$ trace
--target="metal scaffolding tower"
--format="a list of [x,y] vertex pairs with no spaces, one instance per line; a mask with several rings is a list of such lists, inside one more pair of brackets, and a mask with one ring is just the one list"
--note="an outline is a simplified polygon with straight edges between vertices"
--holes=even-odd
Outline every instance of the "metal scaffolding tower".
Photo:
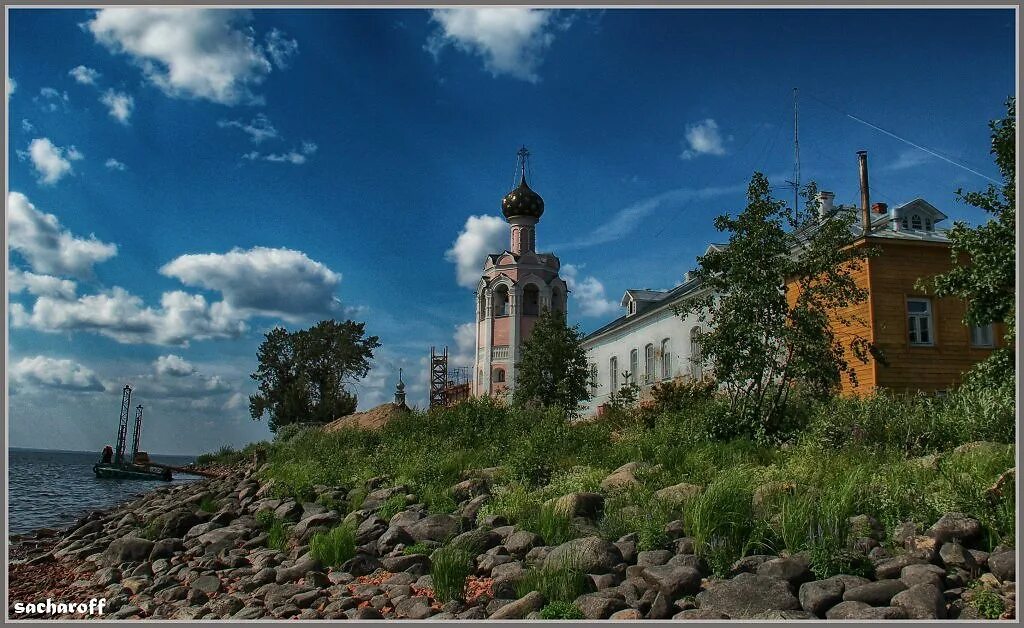
[[130,386],[126,385],[123,390],[123,395],[116,446],[115,461],[116,464],[123,464],[124,460],[125,446],[130,408],[131,394],[132,390]]
[[143,407],[141,404],[137,406],[135,418],[131,461],[135,461],[139,448],[143,415]]
[[437,353],[436,348],[431,346],[429,408],[442,407],[446,406],[446,390],[448,375],[448,364],[447,345],[441,353]]

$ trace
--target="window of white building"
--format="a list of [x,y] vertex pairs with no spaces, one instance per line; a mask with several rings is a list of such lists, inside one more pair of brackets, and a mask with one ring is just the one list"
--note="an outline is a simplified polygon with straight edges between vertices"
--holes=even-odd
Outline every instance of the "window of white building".
[[635,348],[631,350],[630,357],[630,376],[634,382],[637,380],[637,374],[639,370],[639,356],[638,349]]
[[691,378],[695,380],[699,380],[703,378],[703,359],[700,334],[701,330],[699,326],[691,328],[690,335],[690,370]]
[[647,344],[645,348],[645,369],[644,380],[646,384],[652,384],[655,378],[655,349],[653,344]]
[[933,317],[930,299],[924,298],[907,298],[908,338],[910,344],[916,346],[930,346],[934,345],[932,317]]
[[613,393],[617,392],[619,387],[618,382],[618,372],[617,357],[614,356],[609,359],[609,380],[610,392]]
[[598,365],[595,363],[590,363],[590,381],[589,383],[592,393],[596,393],[599,388],[598,373]]
[[661,343],[661,348],[662,356],[661,354],[662,370],[662,379],[670,379],[672,376],[672,370],[671,347],[670,339],[666,338]]
[[994,346],[994,336],[993,325],[990,323],[985,325],[971,327],[971,346],[978,347],[986,348]]

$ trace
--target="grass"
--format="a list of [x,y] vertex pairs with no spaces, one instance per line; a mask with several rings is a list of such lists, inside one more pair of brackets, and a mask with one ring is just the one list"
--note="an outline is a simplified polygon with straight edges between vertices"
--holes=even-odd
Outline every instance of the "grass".
[[516,583],[516,595],[521,598],[532,591],[539,591],[549,603],[559,603],[568,604],[587,591],[587,582],[583,572],[570,566],[543,567],[527,570],[522,577]]
[[433,582],[435,598],[444,603],[459,599],[463,599],[466,585],[466,580],[472,571],[474,554],[460,547],[449,545],[435,550],[431,557],[431,574]]
[[406,505],[405,494],[401,494],[399,495],[394,495],[383,503],[378,509],[378,516],[385,521],[389,521],[397,513],[405,510]]
[[162,517],[156,517],[149,520],[145,526],[141,530],[138,535],[142,538],[153,541],[158,540],[164,521]]
[[316,533],[310,541],[310,551],[313,557],[325,566],[336,567],[340,566],[354,556],[356,551],[356,532],[353,526],[346,524],[341,524],[328,531]]
[[[570,520],[544,507],[545,501],[573,492],[597,492],[605,495],[604,515],[595,522],[601,535],[611,540],[635,532],[640,550],[669,546],[664,524],[680,518],[697,551],[717,574],[726,574],[734,561],[747,553],[807,551],[817,575],[862,568],[849,546],[854,537],[846,524],[851,515],[866,514],[877,518],[888,533],[905,520],[927,527],[947,511],[964,512],[982,521],[987,546],[1013,543],[1015,526],[1014,486],[1004,487],[1003,496],[992,497],[987,490],[1015,462],[1013,397],[979,390],[959,390],[944,398],[884,395],[796,404],[781,446],[742,435],[726,437],[727,408],[717,398],[689,398],[656,411],[570,424],[553,412],[509,407],[493,399],[475,399],[450,408],[411,413],[387,424],[380,432],[345,429],[328,434],[313,430],[299,431],[289,440],[269,445],[267,479],[272,479],[278,495],[313,500],[313,485],[351,487],[345,511],[360,508],[367,479],[383,475],[406,486],[432,512],[455,512],[451,489],[469,468],[500,467],[502,471],[478,517],[497,515],[542,537],[546,544],[558,544],[581,533]],[[461,596],[463,555],[441,548],[435,583],[450,577],[449,595]],[[604,492],[599,483],[609,473],[626,462],[639,462],[638,486],[626,491]],[[664,504],[653,496],[659,488],[685,481],[704,488],[685,504]],[[953,451],[962,444],[982,440],[994,443],[964,452]],[[399,508],[398,498],[381,506],[382,517]]]
[[550,620],[558,619],[569,620],[574,620],[585,619],[581,609],[573,603],[561,601],[556,601],[549,603],[540,610],[540,618]]
[[289,534],[284,522],[275,516],[274,511],[264,510],[258,512],[256,516],[257,522],[266,530],[267,536],[266,544],[268,548],[283,551],[286,547],[289,538]]
[[198,505],[199,509],[203,511],[212,513],[217,511],[219,507],[218,502],[209,496],[204,496]]
[[407,556],[412,555],[428,555],[434,550],[422,542],[418,542],[404,548],[403,554]]
[[980,617],[984,619],[999,619],[1005,610],[1005,605],[1002,599],[996,591],[976,583],[971,588],[971,596],[970,605],[978,611]]

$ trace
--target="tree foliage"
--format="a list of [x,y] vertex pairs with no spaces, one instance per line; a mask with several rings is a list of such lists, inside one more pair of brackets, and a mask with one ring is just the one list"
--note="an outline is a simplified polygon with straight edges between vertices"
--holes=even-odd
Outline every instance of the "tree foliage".
[[[1004,118],[990,122],[992,146],[991,153],[1003,179],[1001,186],[989,185],[985,191],[964,193],[962,189],[957,190],[958,199],[983,210],[992,216],[983,224],[973,228],[958,220],[949,232],[952,269],[922,283],[922,288],[930,288],[938,297],[956,297],[967,301],[965,324],[969,325],[1004,324],[1007,330],[1006,343],[1011,346],[1015,338],[1016,253],[1015,226],[1015,169],[1016,165],[1015,142],[1015,99],[1011,98],[1006,103],[1007,113]],[[996,351],[986,364],[979,365],[978,372],[1000,373],[1013,379],[1013,349],[1003,348]]]
[[545,310],[538,319],[529,337],[522,346],[522,357],[517,367],[514,401],[521,404],[561,408],[569,418],[579,415],[579,404],[591,398],[591,377],[583,342],[583,335],[578,326],[568,327],[564,312]]
[[755,172],[748,188],[746,208],[735,217],[727,214],[715,218],[715,228],[728,235],[728,245],[700,257],[696,274],[710,292],[676,309],[680,316],[695,313],[708,324],[700,337],[703,356],[710,364],[716,378],[730,394],[735,419],[756,434],[767,435],[778,431],[790,390],[796,384],[815,396],[824,397],[832,393],[846,376],[856,385],[855,369],[848,356],[863,362],[877,352],[866,338],[855,337],[843,343],[833,329],[834,322],[849,325],[861,322],[850,307],[866,299],[866,290],[857,284],[854,276],[871,250],[863,246],[852,246],[851,226],[855,213],[842,211],[819,220],[817,190],[813,183],[802,191],[808,205],[800,212],[773,198],[766,176]]
[[325,320],[308,329],[290,332],[280,326],[268,332],[257,353],[259,366],[250,377],[258,382],[259,393],[250,396],[250,414],[255,421],[269,413],[269,428],[274,432],[286,425],[302,422],[326,423],[355,411],[357,399],[347,388],[368,373],[374,349],[380,346],[378,336],[365,337],[365,324],[360,322]]

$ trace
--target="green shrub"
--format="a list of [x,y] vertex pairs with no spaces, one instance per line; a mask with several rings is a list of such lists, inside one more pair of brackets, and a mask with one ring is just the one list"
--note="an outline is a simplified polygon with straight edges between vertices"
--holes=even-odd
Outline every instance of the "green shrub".
[[431,548],[422,542],[418,542],[404,548],[403,554],[407,556],[412,555],[428,555],[432,552],[432,548]]
[[286,548],[289,536],[288,530],[285,526],[284,522],[275,518],[270,524],[267,533],[267,547],[278,551],[282,551]]
[[142,530],[138,533],[139,537],[149,540],[154,541],[158,539],[164,522],[162,517],[155,517],[148,522]]
[[587,591],[587,581],[584,573],[573,565],[575,561],[569,560],[566,565],[544,566],[527,570],[516,584],[516,592],[518,597],[522,597],[532,591],[539,591],[549,603],[568,604]]
[[1005,610],[1005,605],[1001,597],[997,592],[978,583],[974,583],[971,588],[972,595],[971,596],[970,605],[978,610],[980,617],[984,619],[999,619]]
[[684,519],[687,529],[695,541],[695,552],[704,558],[716,576],[723,577],[727,574],[730,565],[753,548],[762,546],[768,532],[767,527],[762,520],[755,520],[752,504],[752,487],[756,474],[749,466],[738,466],[730,469],[723,469],[717,478],[688,503]]
[[382,504],[378,510],[378,516],[385,521],[389,521],[397,513],[405,510],[406,504],[405,495],[399,494],[391,497]]
[[433,552],[431,556],[431,573],[436,599],[444,603],[458,599],[463,599],[467,579],[473,568],[474,553],[459,547],[445,546]]
[[560,545],[575,538],[574,528],[570,517],[557,511],[554,506],[545,504],[539,508],[533,518],[522,523],[522,527],[534,532],[542,538],[547,545]]
[[198,508],[203,511],[212,513],[218,511],[218,502],[209,496],[204,496],[200,502]]
[[310,552],[312,556],[325,566],[338,567],[355,555],[356,547],[356,532],[354,526],[347,524],[341,524],[328,531],[314,534],[310,542]]
[[585,618],[580,608],[571,602],[559,601],[549,603],[542,608],[540,612],[540,618],[548,620],[562,619],[565,620],[577,620]]
[[679,518],[679,511],[673,506],[655,498],[649,490],[641,488],[622,492],[606,501],[604,515],[598,524],[602,537],[613,541],[627,534],[636,533],[638,550],[643,551],[663,548],[668,543],[668,537],[665,531],[666,524]]

